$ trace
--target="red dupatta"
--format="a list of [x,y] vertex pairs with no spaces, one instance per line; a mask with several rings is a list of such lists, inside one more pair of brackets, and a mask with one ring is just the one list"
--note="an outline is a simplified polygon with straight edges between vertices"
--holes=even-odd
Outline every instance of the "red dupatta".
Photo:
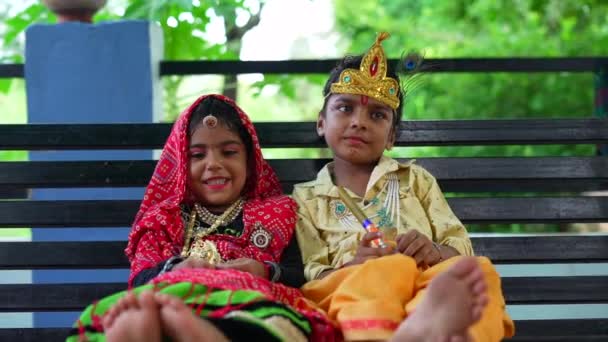
[[[240,237],[220,234],[208,236],[207,239],[212,240],[217,244],[218,250],[225,260],[247,257],[260,261],[279,261],[282,252],[292,237],[296,221],[296,203],[282,193],[279,181],[274,171],[263,158],[256,131],[248,116],[230,99],[220,95],[207,95],[199,98],[179,116],[173,127],[148,186],[130,233],[126,253],[131,263],[131,271],[129,285],[138,273],[180,253],[184,243],[184,226],[181,216],[181,204],[191,201],[191,195],[187,188],[188,180],[188,151],[189,137],[188,126],[191,115],[200,102],[207,97],[214,97],[228,104],[236,110],[244,126],[251,136],[253,145],[253,163],[249,162],[248,178],[245,195],[246,201],[243,210],[244,230]],[[261,228],[272,235],[271,243],[264,249],[256,247],[252,242],[252,233]]]

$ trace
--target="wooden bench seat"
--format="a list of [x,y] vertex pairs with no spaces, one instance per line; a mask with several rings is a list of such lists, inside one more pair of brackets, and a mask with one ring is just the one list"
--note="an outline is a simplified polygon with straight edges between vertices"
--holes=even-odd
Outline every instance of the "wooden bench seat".
[[[416,161],[436,176],[444,191],[458,193],[447,200],[464,223],[608,223],[608,196],[590,196],[585,192],[606,190],[608,186],[608,157],[588,155],[573,156],[513,157],[447,157],[421,158]],[[404,146],[579,144],[608,144],[608,123],[604,120],[504,120],[404,122],[397,145]],[[84,161],[38,161],[0,162],[0,190],[17,194],[40,188],[141,188],[147,184],[155,164],[153,160],[95,160]],[[54,150],[146,150],[162,148],[170,129],[169,124],[105,124],[101,125],[0,125],[0,149],[37,151]],[[569,234],[519,235],[481,234],[472,237],[476,254],[490,257],[497,265],[572,264],[604,264],[608,262],[608,234]],[[101,200],[93,198],[74,200],[40,200],[9,198],[0,200],[0,228],[21,227],[103,229],[130,226],[140,200]],[[129,268],[123,252],[127,241],[74,241],[40,242],[0,241],[0,270],[108,270]],[[597,275],[577,275],[565,274],[539,277],[527,274],[504,276],[503,287],[508,305],[608,304],[608,271]],[[125,282],[89,283],[84,282],[45,284],[0,284],[0,313],[80,311],[91,302],[105,295],[125,288]],[[517,341],[608,341],[608,314],[595,318],[517,320]],[[323,143],[315,134],[314,123],[257,123],[260,139],[264,148],[322,147]],[[293,184],[312,179],[328,159],[273,159],[269,162],[277,170],[285,191],[291,191]],[[69,329],[63,326],[46,328],[0,328],[0,341],[63,340]]]

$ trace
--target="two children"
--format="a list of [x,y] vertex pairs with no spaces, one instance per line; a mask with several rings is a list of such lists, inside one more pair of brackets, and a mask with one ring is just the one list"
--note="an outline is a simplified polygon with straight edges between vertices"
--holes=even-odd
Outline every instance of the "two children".
[[[126,252],[132,264],[129,284],[135,289],[110,296],[87,308],[75,325],[71,340],[160,340],[164,335],[176,340],[235,340],[257,338],[268,340],[329,340],[342,338],[330,320],[338,324],[345,340],[437,341],[496,341],[513,335],[513,324],[505,312],[499,277],[488,259],[465,257],[474,254],[465,228],[451,211],[433,176],[412,162],[403,165],[382,155],[395,144],[404,96],[397,74],[388,66],[381,43],[388,35],[381,35],[363,58],[347,58],[332,72],[324,90],[325,100],[316,127],[334,153],[334,160],[321,171],[316,180],[296,186],[293,196],[298,205],[282,194],[275,174],[263,159],[255,130],[246,115],[231,100],[215,95],[201,97],[179,117],[166,144],[133,225]],[[375,221],[383,233],[365,233],[339,197],[336,186],[342,186],[355,198],[369,218]],[[377,249],[371,243],[381,237],[390,247]],[[297,289],[306,279],[311,281],[301,288],[306,300]],[[312,301],[327,314],[328,318],[308,302]],[[295,228],[299,245],[292,236]]]

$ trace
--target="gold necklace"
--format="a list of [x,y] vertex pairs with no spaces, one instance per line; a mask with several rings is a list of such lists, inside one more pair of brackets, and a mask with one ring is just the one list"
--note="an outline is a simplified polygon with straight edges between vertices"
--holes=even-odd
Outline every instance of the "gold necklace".
[[228,225],[236,219],[240,213],[243,207],[244,202],[240,197],[234,204],[221,215],[216,215],[212,213],[205,207],[204,207],[197,202],[194,206],[199,218],[205,223],[211,226],[221,218],[219,217],[226,216],[221,221],[219,225],[222,226]]
[[191,255],[204,259],[212,263],[216,263],[221,261],[221,257],[215,245],[212,241],[203,240],[203,238],[215,232],[222,223],[227,222],[232,222],[236,216],[229,221],[227,220],[228,216],[232,216],[239,213],[242,209],[244,201],[240,199],[234,203],[221,215],[213,222],[209,228],[201,232],[197,232],[195,237],[196,241],[191,246],[191,242],[193,237],[194,227],[198,210],[196,210],[196,203],[195,208],[191,213],[190,219],[186,228],[184,244],[182,251],[181,256],[185,258]]

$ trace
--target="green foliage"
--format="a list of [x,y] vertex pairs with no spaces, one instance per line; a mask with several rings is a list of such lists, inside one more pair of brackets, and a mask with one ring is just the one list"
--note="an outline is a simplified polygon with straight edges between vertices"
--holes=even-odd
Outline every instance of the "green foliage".
[[[207,27],[212,17],[218,17],[223,19],[226,32],[235,26],[236,16],[239,11],[244,12],[251,16],[255,14],[255,9],[246,6],[242,0],[191,1],[187,0],[159,0],[155,1],[135,0],[129,0],[129,4],[125,11],[123,19],[142,19],[156,22],[162,27],[164,42],[164,60],[233,60],[239,58],[238,49],[229,49],[229,44],[213,44],[204,39],[204,35],[207,31]],[[172,76],[163,78],[165,94],[165,111],[167,120],[172,120],[181,110],[180,105],[179,90],[184,78],[180,76]]]
[[286,75],[265,75],[263,80],[255,82],[251,85],[252,89],[251,94],[256,97],[260,95],[264,88],[271,85],[275,85],[279,87],[283,95],[292,100],[296,100],[296,87],[293,81],[293,77]]
[[[219,50],[208,51],[213,45],[209,43],[198,35],[192,35],[196,31],[205,32],[208,23],[210,19],[206,12],[209,10],[209,1],[204,1],[198,6],[194,6],[191,1],[177,0],[143,1],[139,0],[130,0],[124,14],[123,19],[138,19],[156,22],[160,25],[163,31],[164,41],[164,58],[167,60],[182,60],[205,59],[206,51],[212,55]],[[191,17],[179,16],[183,13],[191,13]]]
[[[608,54],[607,2],[570,0],[557,1],[463,0],[450,1],[428,0],[361,0],[356,7],[346,0],[335,0],[338,30],[351,39],[350,52],[363,53],[373,41],[376,32],[387,31],[393,35],[384,45],[390,57],[397,58],[404,52],[413,49],[423,51],[427,57],[444,57],[583,56]],[[584,117],[592,114],[594,93],[592,74],[545,73],[541,74],[486,73],[482,74],[428,74],[422,87],[410,94],[406,102],[405,117],[409,119],[457,119],[536,117]]]
[[[250,16],[255,15],[259,9],[253,8],[242,0],[224,0],[202,1],[180,0],[127,0],[123,15],[119,15],[114,7],[110,7],[111,2],[95,16],[94,21],[98,22],[125,19],[136,19],[147,20],[158,23],[162,28],[164,43],[164,60],[233,60],[239,58],[238,49],[229,49],[227,44],[222,43],[218,44],[211,43],[203,37],[207,32],[207,27],[212,17],[223,20],[226,32],[237,26],[235,22],[238,13],[245,13]],[[6,30],[3,41],[4,46],[11,44],[32,24],[57,22],[55,16],[42,3],[35,3],[16,15],[5,21]],[[175,117],[179,112],[179,90],[184,78],[173,76],[163,78],[165,94],[165,112]],[[22,47],[17,49],[14,55],[3,58],[0,62],[23,62]],[[11,79],[0,79],[0,92],[9,92]]]
[[[361,53],[367,49],[378,31],[389,31],[393,36],[384,43],[388,56],[395,59],[411,49],[422,51],[426,57],[439,58],[444,57],[591,56],[608,54],[607,2],[570,0],[557,1],[463,0],[450,1],[428,0],[361,0],[356,7],[345,0],[335,0],[337,24],[338,29],[351,40],[350,52]],[[592,115],[594,98],[593,75],[565,73],[488,73],[436,74],[430,73],[424,76],[423,85],[406,95],[404,118],[416,120],[443,119],[495,119],[508,118],[587,117]],[[557,155],[594,154],[592,146],[510,146],[502,147],[440,148],[443,155]],[[439,152],[434,148],[413,150],[413,156],[433,155]]]
[[[52,23],[56,22],[56,17],[45,7],[40,2],[29,6],[15,15],[4,20],[5,31],[2,38],[2,44],[4,53],[0,55],[0,63],[23,63],[23,54],[20,48],[20,43],[17,39],[27,27],[34,23]],[[9,78],[0,78],[0,93],[7,94],[11,88],[13,80]]]

